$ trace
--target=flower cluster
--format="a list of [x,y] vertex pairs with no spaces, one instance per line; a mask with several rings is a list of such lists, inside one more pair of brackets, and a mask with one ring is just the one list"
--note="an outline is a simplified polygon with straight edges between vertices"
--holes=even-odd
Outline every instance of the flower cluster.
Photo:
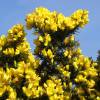
[[[40,62],[39,59],[35,59],[31,52],[30,51],[30,46],[25,37],[25,34],[23,25],[20,24],[16,24],[18,25],[14,25],[11,29],[9,29],[7,36],[2,35],[0,38],[0,72],[0,99],[15,100],[23,98],[25,98],[20,96],[22,94],[23,96],[23,94],[30,98],[33,97],[33,98],[38,97],[43,94],[43,90],[41,86],[39,86],[39,82],[41,78],[40,77],[36,75],[35,69],[39,66]],[[7,94],[7,95],[5,98],[4,96]],[[33,92],[31,91],[33,88]],[[37,89],[38,87],[38,91]]]
[[47,45],[51,42],[51,38],[50,34],[46,33],[44,33],[44,36],[40,35],[39,36],[35,41],[34,39],[34,44],[39,46],[42,42],[44,46],[49,46]]
[[25,36],[24,28],[22,24],[16,24],[18,25],[14,25],[11,29],[8,30],[8,34],[7,39],[8,37],[9,41],[17,41],[23,39]]
[[0,41],[3,43],[0,45],[1,47],[1,49],[4,55],[8,55],[9,57],[9,55],[13,57],[14,56],[19,55],[21,53],[26,53],[27,54],[29,50],[30,49],[29,44],[26,40],[25,35],[24,28],[22,24],[16,24],[18,25],[14,25],[11,29],[8,30],[7,37],[3,36],[0,37]]
[[98,93],[96,90],[95,85],[96,87],[96,83],[95,81],[98,74],[96,67],[97,63],[88,57],[87,57],[82,54],[82,50],[80,49],[78,41],[75,40],[75,34],[77,27],[84,27],[88,22],[88,12],[89,11],[80,9],[73,13],[71,16],[67,17],[60,13],[55,12],[57,11],[51,12],[46,8],[38,7],[40,8],[36,8],[36,10],[26,16],[26,24],[28,29],[35,28],[36,30],[37,39],[33,42],[37,45],[36,46],[34,54],[38,57],[39,57],[41,62],[40,67],[36,68],[37,72],[41,78],[42,83],[44,91],[44,92],[48,97],[51,100],[60,100],[58,99],[64,100],[68,100],[77,98],[81,100],[90,99],[94,99],[99,98]]
[[[21,83],[23,79],[23,77],[25,81],[26,79],[25,84],[22,88],[21,86],[20,88],[23,92],[24,93],[28,96],[26,97],[34,97],[32,98],[38,97],[43,94],[43,90],[42,87],[39,86],[39,83],[40,77],[39,77],[35,74],[35,70],[34,72],[32,65],[31,67],[29,63],[25,64],[24,61],[20,61],[22,62],[18,62],[18,66],[17,66],[18,68],[17,69],[13,68],[7,68],[7,69],[5,72],[3,68],[0,68],[0,97],[2,97],[2,95],[6,92],[9,94],[8,99],[9,100],[15,100],[19,97],[16,96],[18,96],[17,87],[23,83]],[[37,89],[38,87],[38,91]]]
[[46,94],[48,95],[50,100],[57,100],[62,99],[63,100],[63,91],[64,93],[61,81],[61,79],[57,79],[56,77],[51,77],[51,79],[49,79],[45,82],[47,83],[44,83],[44,86]]
[[28,29],[31,29],[33,27],[40,29],[38,30],[46,31],[50,31],[55,32],[61,30],[62,30],[62,31],[67,29],[68,30],[72,30],[77,27],[82,27],[86,24],[88,23],[88,12],[89,11],[80,9],[75,12],[70,16],[69,17],[65,17],[63,14],[59,13],[55,12],[57,11],[51,12],[47,9],[42,7],[38,7],[40,8],[36,8],[36,10],[31,13],[27,15],[26,20],[26,24]]

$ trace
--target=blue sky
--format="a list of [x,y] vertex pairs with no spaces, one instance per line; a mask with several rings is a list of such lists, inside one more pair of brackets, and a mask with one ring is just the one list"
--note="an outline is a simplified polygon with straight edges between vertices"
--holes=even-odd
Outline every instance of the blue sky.
[[[15,24],[21,23],[25,25],[25,18],[26,14],[31,12],[37,7],[42,6],[47,8],[52,11],[55,10],[62,13],[66,16],[68,16],[78,9],[88,9],[89,11],[89,17],[90,21],[84,28],[79,30],[78,37],[77,35],[79,42],[80,40],[80,46],[84,55],[91,57],[93,57],[93,59],[96,59],[97,55],[97,50],[99,50],[100,48],[100,15],[100,0],[91,0],[87,1],[83,0],[1,0],[0,5],[0,35],[2,34],[6,34],[8,29],[12,27]],[[34,50],[35,45],[33,45],[33,39],[36,38],[32,35],[32,31],[27,31],[28,35],[27,36],[29,42],[30,42],[32,50],[33,48]]]

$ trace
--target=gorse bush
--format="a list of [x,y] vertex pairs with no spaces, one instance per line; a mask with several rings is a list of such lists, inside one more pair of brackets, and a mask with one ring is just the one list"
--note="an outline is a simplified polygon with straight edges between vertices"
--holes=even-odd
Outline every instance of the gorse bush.
[[21,24],[14,25],[11,29],[9,29],[6,36],[2,35],[1,37],[0,35],[0,100],[100,100],[100,85],[99,87],[100,79],[100,53],[98,56],[97,61],[93,61],[93,59],[89,57],[87,57],[83,55],[79,45],[79,42],[75,39],[75,35],[79,29],[79,28],[83,28],[88,22],[88,12],[89,11],[80,9],[75,12],[70,16],[66,17],[62,14],[55,11],[51,12],[48,9],[41,7],[34,9],[36,10],[31,13],[29,13],[26,17],[26,25],[27,29],[31,29],[33,28],[35,29],[34,33],[38,37],[33,41],[36,46],[33,54],[31,51],[29,43],[27,42],[26,35],[24,28],[25,27]]

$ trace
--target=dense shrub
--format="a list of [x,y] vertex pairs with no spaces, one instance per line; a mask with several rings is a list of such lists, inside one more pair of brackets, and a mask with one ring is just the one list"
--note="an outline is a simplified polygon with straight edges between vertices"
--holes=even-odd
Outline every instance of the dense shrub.
[[38,36],[37,37],[34,41],[36,48],[34,49],[34,53],[31,52],[30,46],[25,37],[26,35],[24,28],[25,27],[21,24],[14,25],[11,29],[9,29],[6,36],[2,35],[1,37],[0,35],[0,100],[6,100],[4,99],[11,100],[56,100],[100,100],[100,89],[99,85],[100,81],[100,53],[98,56],[97,61],[93,61],[93,59],[89,57],[84,56],[80,48],[79,43],[75,38],[75,35],[79,29],[79,28],[83,28],[88,22],[88,12],[89,11],[80,9],[75,12],[70,16],[66,17],[62,14],[55,11],[51,12],[48,9],[41,7],[34,9],[36,10],[26,16],[26,25],[27,29],[31,29],[33,28],[35,29],[34,34]]

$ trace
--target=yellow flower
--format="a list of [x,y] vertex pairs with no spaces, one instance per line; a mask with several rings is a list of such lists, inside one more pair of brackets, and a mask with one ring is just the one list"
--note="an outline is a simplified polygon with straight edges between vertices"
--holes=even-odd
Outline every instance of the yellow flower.
[[57,25],[58,24],[54,23],[50,25],[52,26],[50,27],[52,31],[55,31],[53,32],[57,31]]
[[6,100],[16,100],[16,96],[17,96],[16,92],[12,87],[8,86],[6,87],[8,88],[6,88],[9,94],[8,99]]
[[84,66],[86,69],[90,67],[91,63],[91,62],[88,57],[85,57],[84,60]]
[[39,41],[41,42],[45,41],[44,40],[42,36],[39,36]]
[[67,49],[66,49],[64,53],[65,58],[67,56],[68,56],[69,53]]
[[15,100],[16,100],[16,95],[17,95],[15,91],[11,91],[9,95],[9,100],[12,100],[10,99]]
[[71,90],[73,85],[72,83],[73,82],[69,82],[69,86]]
[[22,88],[24,93],[29,97],[32,95],[32,90],[29,89],[25,87]]
[[62,72],[64,76],[70,78],[70,72],[66,71],[64,71]]
[[54,56],[51,50],[52,49],[48,49],[47,54],[50,59],[52,59]]
[[0,36],[0,50],[2,50],[2,48],[5,44],[7,39],[6,39],[5,35],[1,35],[3,36]]
[[47,88],[47,93],[49,96],[53,94],[53,89],[50,87]]
[[94,80],[91,80],[87,81],[87,84],[89,88],[93,88],[95,84],[95,81]]
[[77,62],[73,62],[73,67],[74,65],[75,69],[78,69],[78,66]]
[[44,45],[44,46],[48,46],[48,44],[51,40],[51,38],[50,34],[45,33],[45,37],[43,38],[45,38],[44,42],[45,40]]
[[74,41],[75,39],[74,35],[72,35],[69,37],[70,41]]
[[69,42],[69,38],[67,36],[64,40],[64,44],[67,45]]
[[47,56],[47,53],[45,49],[43,49],[42,52],[43,56]]
[[79,47],[76,51],[77,54],[81,54],[81,52],[82,52],[80,48]]
[[91,67],[87,69],[86,72],[87,72],[89,76],[94,77],[98,75],[97,72],[98,71],[94,68]]
[[15,55],[16,55],[20,54],[20,50],[16,49],[15,51]]
[[85,76],[84,78],[83,75],[79,74],[81,75],[77,75],[77,77],[75,79],[76,82],[86,82],[87,81]]
[[3,49],[3,53],[6,55],[9,55],[14,56],[14,48],[8,48],[4,50]]
[[21,32],[18,32],[18,37],[24,36],[23,35],[23,31],[19,31]]
[[25,61],[22,61],[18,62],[18,67],[16,71],[21,74],[23,74],[24,73],[26,68],[27,68],[27,65],[23,62]]
[[29,53],[28,59],[30,60],[28,61],[32,63],[33,61],[35,64],[35,59],[32,53]]
[[6,90],[6,87],[2,88],[0,86],[0,98]]
[[69,70],[69,65],[67,65],[65,66],[66,70]]

